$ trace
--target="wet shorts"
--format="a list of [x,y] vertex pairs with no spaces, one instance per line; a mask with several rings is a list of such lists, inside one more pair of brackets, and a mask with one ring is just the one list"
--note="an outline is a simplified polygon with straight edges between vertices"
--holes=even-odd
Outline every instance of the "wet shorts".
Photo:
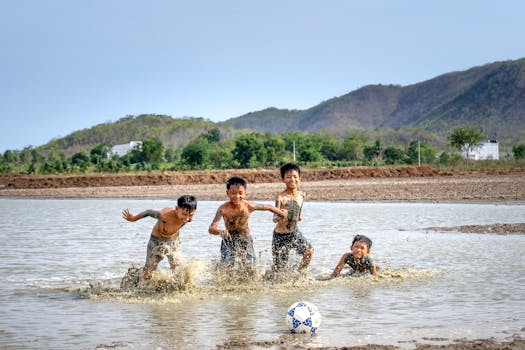
[[244,236],[237,234],[230,234],[222,240],[220,249],[221,253],[221,261],[225,264],[232,267],[235,263],[236,259],[243,265],[254,265],[255,261],[253,244],[253,240],[251,236]]
[[167,238],[162,238],[154,236],[150,236],[147,248],[147,252],[146,263],[145,267],[148,268],[159,263],[164,257],[167,257],[170,264],[170,266],[176,266],[180,261],[180,242],[179,237]]
[[284,233],[280,233],[274,232],[272,242],[272,251],[274,266],[278,268],[282,268],[287,264],[289,256],[289,251],[294,248],[298,254],[303,255],[307,250],[312,249],[312,245],[310,243],[302,234],[298,229],[294,230],[295,231]]

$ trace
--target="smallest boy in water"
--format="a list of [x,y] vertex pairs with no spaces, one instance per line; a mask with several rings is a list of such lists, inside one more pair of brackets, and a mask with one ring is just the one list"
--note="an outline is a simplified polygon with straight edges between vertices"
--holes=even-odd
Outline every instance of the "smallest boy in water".
[[186,223],[191,222],[197,207],[197,200],[194,196],[188,195],[179,196],[176,208],[166,208],[159,210],[146,210],[135,215],[131,214],[128,209],[122,210],[122,216],[126,221],[134,222],[148,216],[158,219],[152,230],[151,234],[147,247],[147,251],[146,262],[143,271],[143,278],[150,279],[153,273],[162,259],[166,256],[173,271],[180,262],[180,249],[179,231]]
[[[248,224],[249,216],[256,210],[265,210],[270,211],[281,217],[286,217],[287,213],[271,205],[263,204],[257,204],[246,200],[246,189],[247,185],[245,180],[239,177],[231,177],[226,183],[226,194],[230,200],[221,205],[217,210],[216,214],[209,228],[209,233],[213,235],[217,235],[222,238],[221,247],[221,261],[228,266],[233,266],[237,257],[243,264],[253,265],[255,260],[254,256],[253,243]],[[218,229],[221,219],[224,219],[225,230]]]
[[331,276],[333,278],[337,277],[345,265],[349,265],[352,270],[349,275],[357,274],[356,275],[367,273],[374,275],[377,275],[377,271],[375,263],[369,256],[371,249],[372,243],[371,239],[363,235],[356,235],[354,238],[350,247],[350,252],[343,254],[339,262],[335,268]]

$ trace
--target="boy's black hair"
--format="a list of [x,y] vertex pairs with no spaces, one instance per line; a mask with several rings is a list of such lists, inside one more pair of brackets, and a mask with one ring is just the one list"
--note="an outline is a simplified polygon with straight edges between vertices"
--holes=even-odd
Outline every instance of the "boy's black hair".
[[298,174],[301,175],[301,171],[299,166],[293,163],[287,163],[280,167],[280,170],[281,178],[284,179],[285,175],[288,171],[294,170],[297,171]]
[[229,190],[231,186],[243,186],[246,190],[247,186],[246,182],[243,178],[235,176],[230,178],[229,178],[226,183],[227,190],[228,188]]
[[183,195],[178,198],[177,203],[177,207],[185,209],[189,211],[195,211],[197,208],[197,198],[191,195]]
[[353,246],[355,242],[363,242],[366,244],[367,244],[369,251],[372,245],[372,240],[366,236],[364,235],[356,235],[353,240],[351,246]]

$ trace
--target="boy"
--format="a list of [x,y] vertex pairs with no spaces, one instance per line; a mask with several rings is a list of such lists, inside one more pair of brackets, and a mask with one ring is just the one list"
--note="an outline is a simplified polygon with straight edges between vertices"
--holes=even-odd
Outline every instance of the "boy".
[[301,210],[306,193],[299,190],[301,170],[299,166],[291,163],[287,163],[280,168],[280,173],[282,180],[286,186],[286,189],[277,195],[275,206],[281,209],[286,208],[288,215],[284,220],[274,216],[276,224],[273,234],[272,242],[273,270],[279,270],[285,267],[288,261],[290,249],[294,248],[303,258],[298,270],[306,269],[312,257],[314,250],[308,240],[302,234],[299,230],[297,225],[302,219]]
[[[248,224],[248,219],[254,210],[268,210],[281,217],[286,217],[287,213],[271,205],[263,204],[257,204],[246,200],[246,181],[239,177],[231,177],[226,184],[226,194],[230,200],[221,205],[217,210],[216,214],[209,228],[209,233],[213,235],[218,235],[222,238],[221,247],[221,261],[228,266],[233,266],[236,258],[239,258],[242,264],[254,265],[254,260],[253,242]],[[225,230],[219,229],[221,218],[224,220]]]
[[354,238],[350,247],[351,252],[343,254],[339,262],[335,268],[331,276],[333,278],[337,277],[345,265],[348,264],[352,270],[349,275],[360,275],[365,273],[369,273],[373,275],[377,275],[377,271],[375,263],[368,255],[371,250],[372,243],[371,239],[363,235],[356,235]]
[[197,207],[197,200],[194,196],[188,195],[179,196],[176,208],[165,208],[159,211],[155,210],[146,210],[133,216],[128,209],[122,210],[122,216],[126,221],[134,222],[148,216],[155,218],[157,221],[152,230],[150,238],[148,243],[146,261],[143,271],[143,278],[150,279],[153,273],[162,259],[167,256],[171,269],[174,271],[179,262],[180,258],[179,245],[180,247],[179,236],[179,231],[181,227],[192,220]]

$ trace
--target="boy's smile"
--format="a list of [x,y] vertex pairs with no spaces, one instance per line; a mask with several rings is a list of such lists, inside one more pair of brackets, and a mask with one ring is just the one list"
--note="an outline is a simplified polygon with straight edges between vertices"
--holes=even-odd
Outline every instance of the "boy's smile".
[[193,218],[195,211],[191,211],[187,209],[183,208],[176,207],[176,212],[177,218],[181,221],[185,223],[191,222],[193,219]]
[[354,258],[361,258],[369,253],[368,245],[364,242],[356,241],[351,247],[351,251]]
[[246,192],[244,187],[242,186],[231,186],[226,192],[227,195],[230,200],[234,205],[238,205],[239,204],[244,200],[246,196]]
[[300,182],[300,178],[299,173],[295,170],[289,170],[285,175],[283,179],[283,181],[289,189],[296,189],[298,186]]

